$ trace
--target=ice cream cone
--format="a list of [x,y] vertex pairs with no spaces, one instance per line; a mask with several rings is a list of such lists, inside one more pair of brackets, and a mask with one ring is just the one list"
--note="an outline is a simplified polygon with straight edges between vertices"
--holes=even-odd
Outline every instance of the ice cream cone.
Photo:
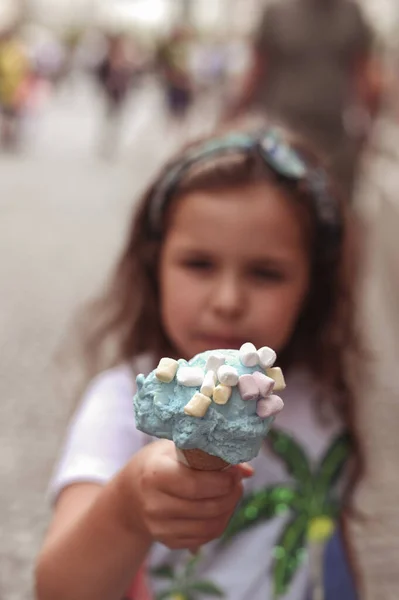
[[177,449],[177,453],[179,461],[193,469],[207,471],[221,471],[230,467],[230,464],[218,457],[207,453],[199,449]]

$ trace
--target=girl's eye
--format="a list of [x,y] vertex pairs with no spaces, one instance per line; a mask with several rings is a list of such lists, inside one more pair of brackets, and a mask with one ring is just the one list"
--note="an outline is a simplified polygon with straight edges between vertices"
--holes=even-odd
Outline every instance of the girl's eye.
[[251,273],[254,279],[261,281],[279,282],[284,281],[285,277],[284,273],[280,270],[271,268],[254,268]]
[[192,258],[194,259],[188,259],[183,261],[183,265],[187,268],[195,270],[204,271],[208,270],[212,268],[212,263],[210,260],[197,258],[199,259]]

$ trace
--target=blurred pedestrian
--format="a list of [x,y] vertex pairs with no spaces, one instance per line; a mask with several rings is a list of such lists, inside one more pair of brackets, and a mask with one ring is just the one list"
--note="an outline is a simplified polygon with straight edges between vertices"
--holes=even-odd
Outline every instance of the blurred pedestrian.
[[157,66],[163,82],[166,98],[166,103],[169,115],[174,118],[181,119],[185,117],[192,102],[193,94],[192,83],[190,69],[190,53],[191,41],[189,31],[183,27],[177,27],[167,39],[160,44],[157,54]]
[[125,39],[119,35],[109,37],[107,41],[106,51],[96,70],[97,78],[103,93],[106,106],[106,113],[104,129],[103,150],[106,155],[113,153],[116,147],[120,121],[130,88],[133,72],[133,67],[127,49],[127,45]]
[[379,67],[374,52],[376,37],[355,0],[288,0],[284,2],[276,1],[267,7],[255,38],[253,65],[232,113],[250,109],[264,111],[271,117],[280,120],[306,136],[324,154],[346,194],[351,195],[361,151],[367,139],[372,122],[378,110],[381,97],[381,84]]
[[0,104],[1,128],[0,137],[2,146],[7,149],[15,149],[20,141],[20,134],[21,120],[23,109],[28,99],[30,91],[30,68],[28,56],[22,43],[11,29],[0,35]]

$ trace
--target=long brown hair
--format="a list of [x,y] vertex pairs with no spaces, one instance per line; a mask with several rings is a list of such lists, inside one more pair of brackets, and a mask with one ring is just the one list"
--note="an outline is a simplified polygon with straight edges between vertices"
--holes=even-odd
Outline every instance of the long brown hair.
[[[143,353],[151,353],[155,359],[174,352],[162,326],[158,285],[158,272],[159,256],[167,230],[168,210],[163,213],[164,232],[159,238],[153,236],[151,228],[150,210],[155,193],[173,166],[200,143],[196,142],[186,148],[166,166],[142,197],[132,215],[126,244],[104,293],[87,307],[80,317],[78,323],[80,336],[83,342],[83,352],[90,377],[101,370],[130,360]],[[333,256],[320,256],[314,243],[311,250],[312,274],[309,292],[292,338],[279,357],[279,363],[287,369],[301,363],[311,371],[324,392],[322,396],[323,402],[341,416],[351,434],[357,475],[362,471],[362,454],[356,427],[352,371],[347,365],[354,366],[360,354],[360,346],[356,330],[354,297],[356,274],[353,243],[353,226],[348,208],[339,196],[333,182],[329,180],[329,192],[339,206],[340,217],[343,225],[343,235],[339,249]],[[212,191],[233,186],[246,186],[255,182],[268,182],[280,187],[284,193],[303,206],[309,226],[309,238],[315,237],[316,225],[311,191],[302,182],[294,185],[278,177],[258,155],[238,152],[231,155],[213,158],[192,167],[184,176],[175,190],[169,206],[179,197],[193,190]],[[285,132],[285,138],[314,166],[320,166],[320,159],[302,142]]]

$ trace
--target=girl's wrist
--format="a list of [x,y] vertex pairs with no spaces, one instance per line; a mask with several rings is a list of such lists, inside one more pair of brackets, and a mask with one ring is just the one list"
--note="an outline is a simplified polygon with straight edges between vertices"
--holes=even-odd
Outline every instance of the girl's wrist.
[[140,516],[140,512],[138,509],[138,501],[136,502],[134,491],[134,485],[132,485],[132,479],[134,479],[131,472],[131,468],[125,468],[117,475],[113,482],[116,511],[116,517],[120,525],[128,534],[140,539],[140,543],[150,546],[153,541],[152,537],[146,528],[144,523]]

